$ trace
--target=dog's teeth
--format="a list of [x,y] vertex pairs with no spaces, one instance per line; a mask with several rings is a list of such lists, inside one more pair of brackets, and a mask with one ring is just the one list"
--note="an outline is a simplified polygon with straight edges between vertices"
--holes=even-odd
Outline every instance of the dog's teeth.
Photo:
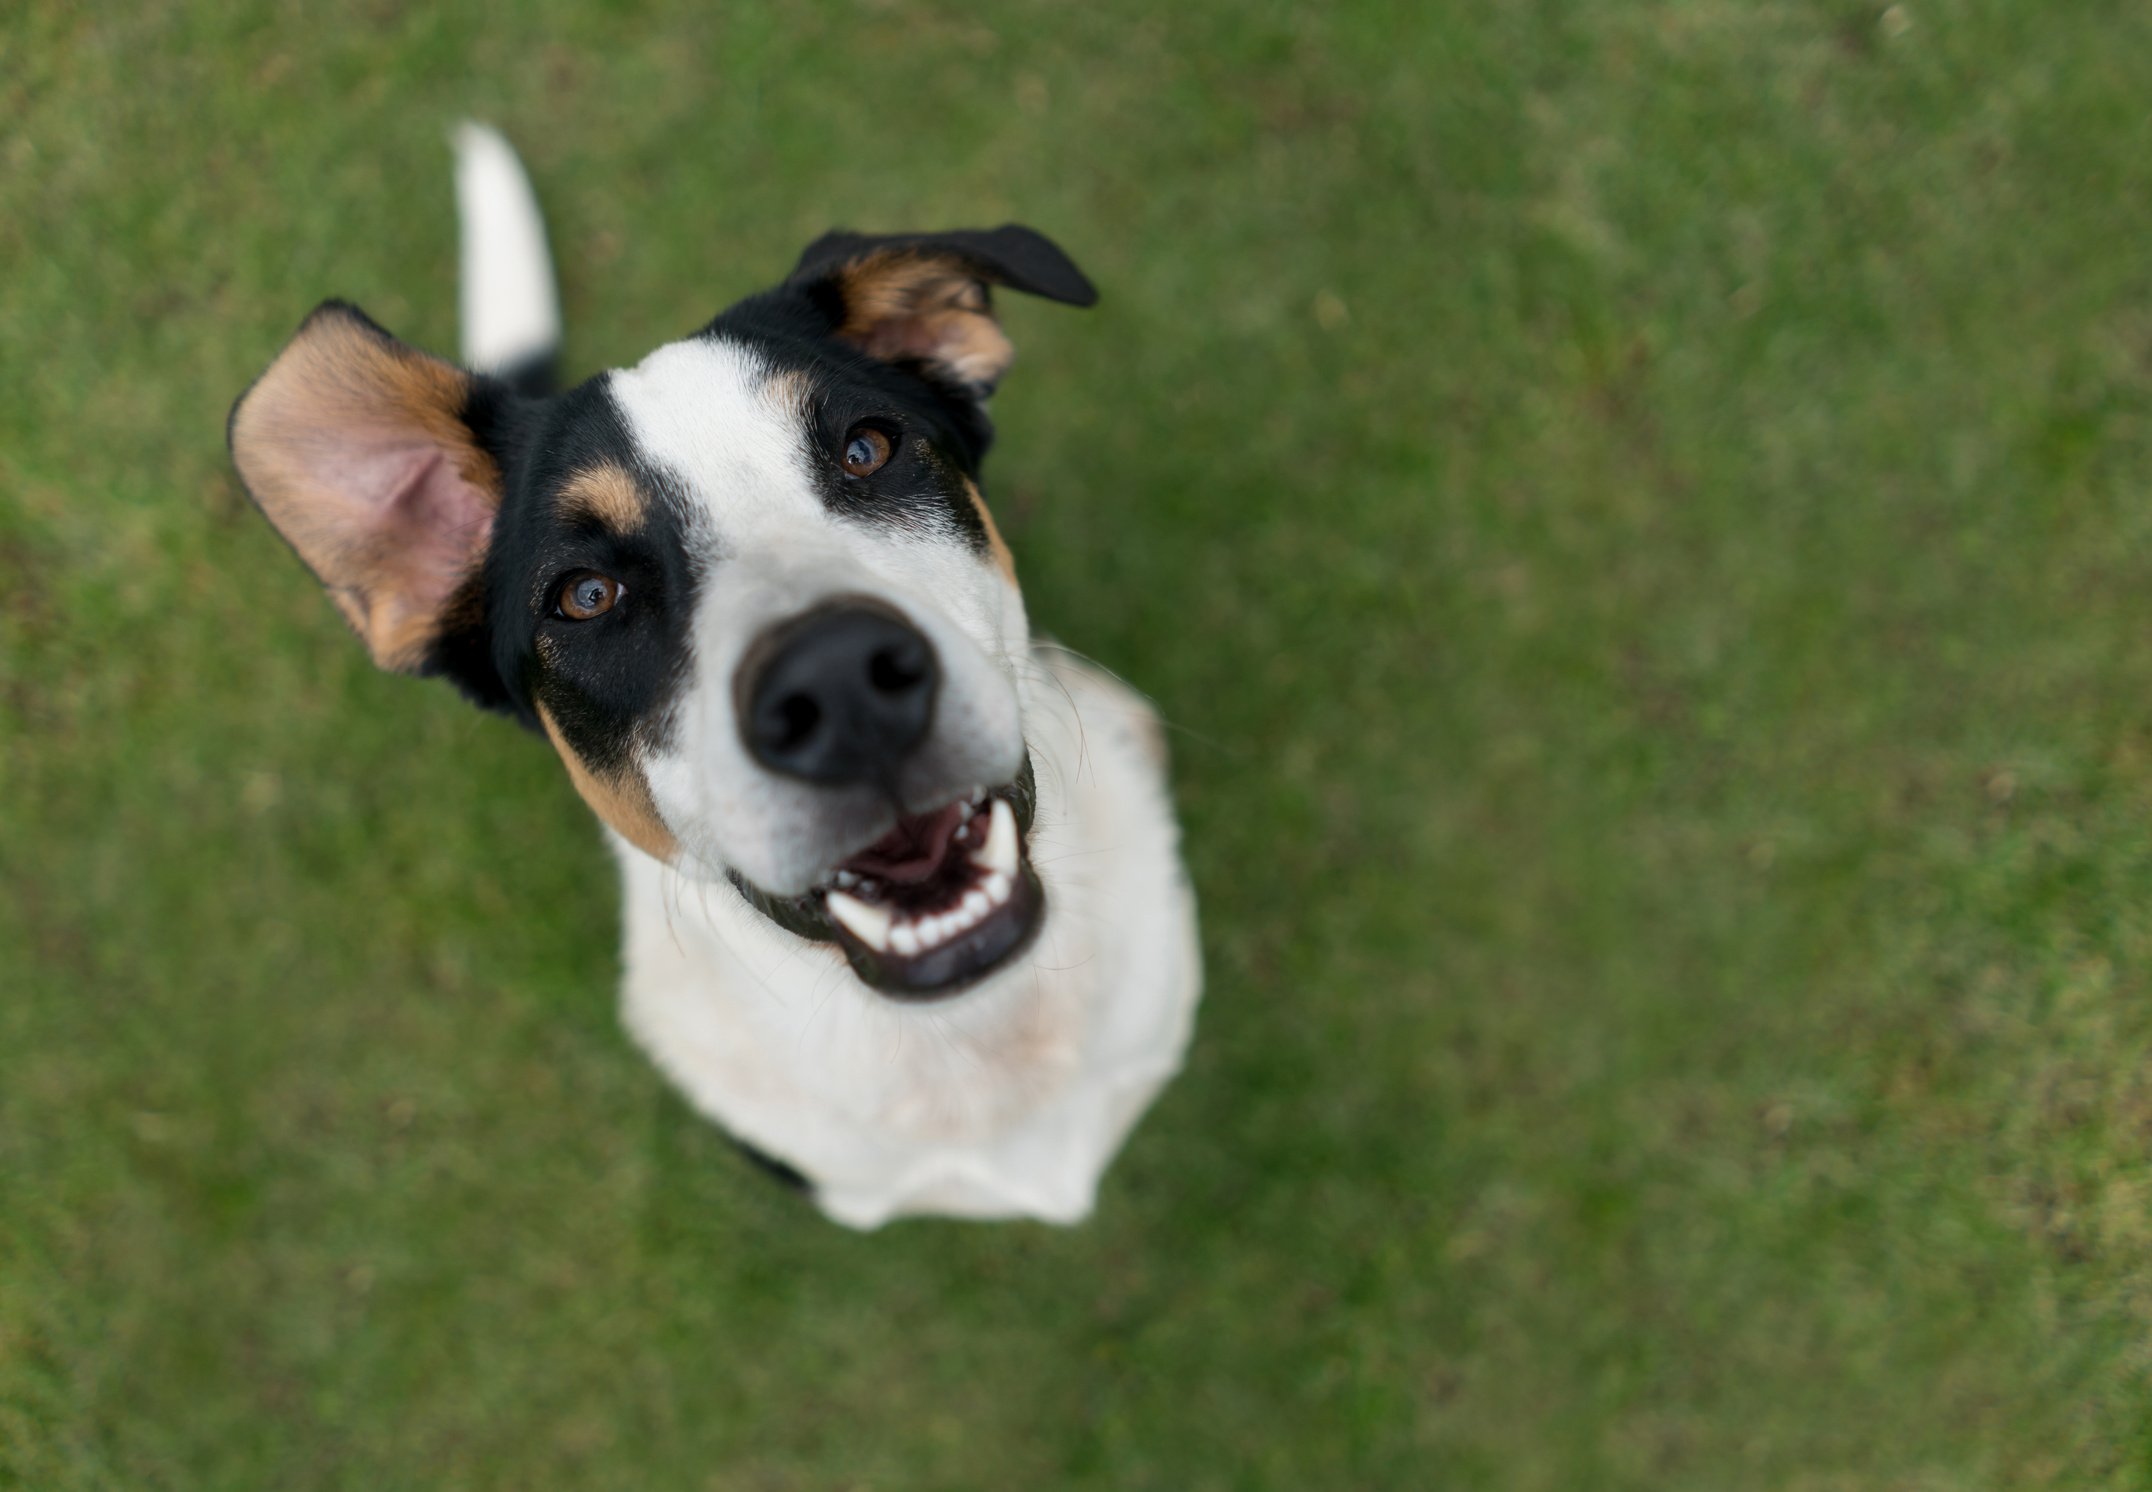
[[970,825],[968,820],[959,824],[954,831],[953,838],[960,843],[967,842],[970,837]]
[[877,951],[887,951],[891,936],[891,915],[886,909],[870,905],[842,891],[831,891],[826,898],[828,913],[863,942]]
[[[884,940],[875,944],[906,958],[929,952],[974,929],[992,913],[994,907],[1008,901],[1014,888],[1010,875],[995,870],[966,892],[956,904],[944,912],[923,914],[900,920],[881,907],[870,907],[840,893],[830,893],[832,913],[842,912],[845,904],[883,917]],[[1002,831],[1013,866],[1015,857],[1013,818]],[[858,933],[858,925],[846,915],[844,924]]]
[[996,799],[993,804],[986,843],[974,857],[975,861],[989,870],[1013,877],[1018,865],[1017,833],[1013,812],[1006,800]]
[[833,876],[834,884],[840,888],[849,889],[857,885],[860,878],[856,873],[846,870],[838,870]]

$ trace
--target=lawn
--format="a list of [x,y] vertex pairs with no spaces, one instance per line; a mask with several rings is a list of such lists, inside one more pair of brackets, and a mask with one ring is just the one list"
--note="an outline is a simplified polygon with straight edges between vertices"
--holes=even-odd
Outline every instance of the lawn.
[[[31,4],[0,18],[0,1380],[0,1484],[33,1488],[990,1488],[1993,1489],[2152,1487],[2152,6],[1991,0],[1402,5],[444,3]],[[445,129],[465,113],[497,121],[524,150],[554,228],[576,373],[631,360],[776,277],[819,231],[1031,222],[1058,237],[1103,289],[1094,313],[1019,301],[990,487],[1039,624],[1140,683],[1169,717],[1210,978],[1195,1049],[1079,1229],[910,1222],[855,1236],[760,1178],[671,1094],[615,1023],[615,881],[597,831],[545,745],[428,684],[376,673],[227,470],[224,411],[310,305],[341,293],[422,346],[453,347],[455,254]]]

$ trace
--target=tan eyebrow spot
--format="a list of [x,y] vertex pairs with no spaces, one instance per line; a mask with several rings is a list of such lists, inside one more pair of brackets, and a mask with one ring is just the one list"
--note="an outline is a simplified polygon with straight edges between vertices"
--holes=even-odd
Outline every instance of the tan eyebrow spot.
[[809,406],[813,392],[811,379],[798,370],[789,369],[775,372],[766,376],[761,386],[762,395],[767,401],[788,412],[803,413]]
[[607,463],[579,471],[567,481],[560,494],[559,507],[563,516],[591,518],[618,533],[632,533],[642,528],[648,516],[648,498],[633,476],[618,465]]
[[678,853],[678,844],[659,817],[645,778],[633,770],[608,775],[595,772],[567,742],[548,710],[542,704],[537,707],[541,723],[565,765],[576,791],[601,819],[638,848],[664,863],[671,863]]
[[976,483],[967,477],[964,482],[967,493],[985,529],[991,554],[995,564],[1013,585],[1017,583],[1013,555],[1006,544]]

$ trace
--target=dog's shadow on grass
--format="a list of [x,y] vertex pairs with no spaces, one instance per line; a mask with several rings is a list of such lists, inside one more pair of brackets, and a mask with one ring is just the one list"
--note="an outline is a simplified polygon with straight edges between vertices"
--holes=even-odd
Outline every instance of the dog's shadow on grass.
[[638,1234],[644,1249],[652,1255],[707,1258],[719,1252],[759,1251],[772,1238],[836,1230],[822,1219],[803,1180],[791,1168],[745,1144],[698,1113],[669,1087],[655,1090],[650,1105],[645,1148],[649,1184],[639,1212]]

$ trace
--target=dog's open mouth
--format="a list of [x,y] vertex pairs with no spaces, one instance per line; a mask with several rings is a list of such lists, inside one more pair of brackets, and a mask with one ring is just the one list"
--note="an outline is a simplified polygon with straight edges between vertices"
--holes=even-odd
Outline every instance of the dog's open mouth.
[[840,864],[821,893],[824,910],[840,945],[866,981],[893,994],[939,995],[990,970],[1016,949],[1032,928],[1041,898],[1024,858],[1015,811],[1007,796],[990,793],[952,803],[936,811],[905,818],[884,838]]
[[895,998],[929,999],[951,994],[993,971],[1021,949],[1035,930],[1043,907],[1042,890],[1024,852],[1033,791],[1028,769],[1020,781],[1002,789],[975,792],[928,812],[908,815],[878,841],[839,862],[810,893],[780,901],[741,887],[761,910],[796,934],[836,942],[864,983]]

